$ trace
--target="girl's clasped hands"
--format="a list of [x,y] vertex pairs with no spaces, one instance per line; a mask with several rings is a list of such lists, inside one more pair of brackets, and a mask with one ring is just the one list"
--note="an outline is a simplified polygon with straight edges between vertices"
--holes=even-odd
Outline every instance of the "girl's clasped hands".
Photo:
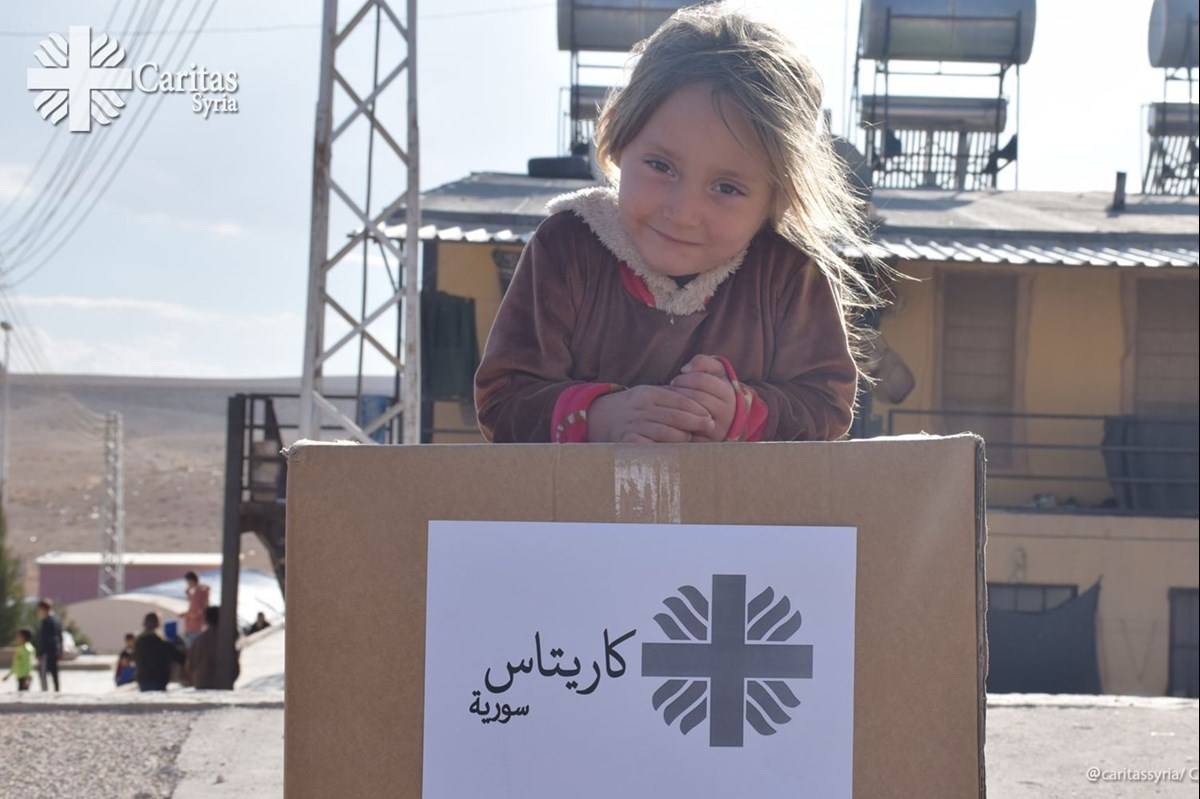
[[725,440],[735,415],[736,394],[723,365],[717,358],[709,355],[696,355],[667,386],[642,385],[603,396],[593,402],[588,413],[589,440],[628,443],[681,443]]

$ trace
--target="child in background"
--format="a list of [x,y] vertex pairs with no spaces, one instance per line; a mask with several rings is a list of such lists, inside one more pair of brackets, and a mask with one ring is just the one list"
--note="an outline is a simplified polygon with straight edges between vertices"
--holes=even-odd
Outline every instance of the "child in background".
[[120,687],[133,682],[136,676],[136,669],[132,651],[123,651],[119,654],[114,676],[115,686]]
[[34,633],[28,628],[22,628],[18,631],[17,642],[9,672],[4,676],[3,681],[7,681],[11,676],[15,676],[17,681],[17,691],[22,692],[30,690],[33,667],[36,656],[36,652],[32,642]]
[[[185,593],[188,603],[188,607],[184,617],[184,639],[187,645],[191,644],[204,628],[204,613],[209,604],[210,591],[209,586],[200,582],[198,575],[193,571],[188,571],[185,575],[186,588]],[[173,627],[168,626],[168,638],[174,638]]]
[[119,654],[116,666],[114,670],[114,682],[117,687],[133,682],[135,678],[135,672],[134,649],[137,637],[132,633],[126,633],[124,637],[124,645],[122,650]]
[[618,188],[588,188],[551,201],[551,215],[530,238],[495,320],[476,379],[476,402],[481,429],[489,440],[510,442],[796,440],[833,440],[845,434],[851,424],[858,374],[849,343],[846,311],[876,304],[871,287],[839,254],[845,246],[865,251],[863,202],[852,191],[822,122],[820,78],[775,28],[716,5],[681,9],[635,49],[638,60],[626,87],[610,97],[598,120],[597,158]]

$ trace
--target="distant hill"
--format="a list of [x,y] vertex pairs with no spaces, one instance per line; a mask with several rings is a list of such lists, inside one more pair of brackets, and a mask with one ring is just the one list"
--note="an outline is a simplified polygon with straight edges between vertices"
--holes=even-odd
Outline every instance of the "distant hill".
[[[235,393],[298,393],[300,378],[215,380],[94,376],[32,376],[12,375],[9,429],[9,544],[26,565],[26,593],[36,594],[34,558],[49,551],[94,551],[100,546],[103,467],[103,416],[112,410],[122,414],[124,426],[126,543],[127,551],[220,551],[221,537],[227,399]],[[269,570],[269,563],[255,540],[243,540],[244,565]],[[327,378],[327,391],[353,394],[355,384],[351,378]],[[391,380],[373,377],[364,388],[365,393],[390,393]]]

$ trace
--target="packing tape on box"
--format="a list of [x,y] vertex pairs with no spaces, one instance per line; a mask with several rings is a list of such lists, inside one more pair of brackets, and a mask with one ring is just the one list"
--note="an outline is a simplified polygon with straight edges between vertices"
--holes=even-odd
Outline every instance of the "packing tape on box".
[[[617,447],[614,451],[614,506],[616,520],[620,522],[647,523],[681,523],[681,483],[677,454],[660,447]],[[659,449],[653,455],[650,449]]]

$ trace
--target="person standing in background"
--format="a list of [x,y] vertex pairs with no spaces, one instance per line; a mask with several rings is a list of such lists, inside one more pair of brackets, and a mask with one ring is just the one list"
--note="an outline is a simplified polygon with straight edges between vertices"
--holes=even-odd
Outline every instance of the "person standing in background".
[[205,612],[209,605],[209,598],[210,590],[208,586],[200,582],[197,573],[190,571],[184,576],[187,584],[186,594],[188,605],[184,620],[184,640],[189,647],[204,628]]
[[[220,607],[210,605],[205,612],[206,628],[192,643],[188,651],[187,664],[188,681],[195,689],[206,690],[222,688],[217,679],[218,626],[220,615]],[[240,668],[235,651],[234,672],[234,681],[239,676]]]
[[184,664],[186,655],[181,647],[165,640],[158,633],[160,622],[158,614],[152,611],[144,616],[143,631],[136,639],[134,649],[135,677],[140,691],[165,691],[170,680],[171,663]]
[[38,669],[40,685],[43,692],[48,690],[48,676],[52,678],[55,692],[60,692],[60,684],[58,663],[63,651],[63,639],[61,619],[53,613],[53,602],[49,599],[41,599],[36,606],[36,613],[39,620],[37,649],[38,653]]

